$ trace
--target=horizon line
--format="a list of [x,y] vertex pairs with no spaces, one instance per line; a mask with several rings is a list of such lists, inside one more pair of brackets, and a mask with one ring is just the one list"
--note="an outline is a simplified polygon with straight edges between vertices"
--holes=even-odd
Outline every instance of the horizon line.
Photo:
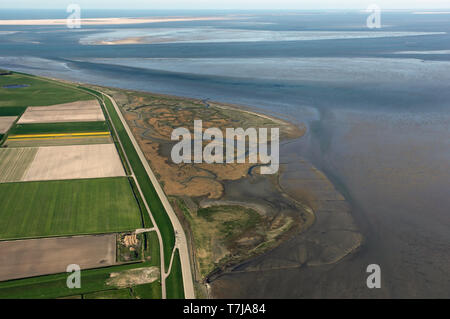
[[[277,11],[325,11],[329,10],[338,11],[349,10],[353,10],[357,11],[366,10],[364,7],[360,7],[356,8],[355,7],[341,8],[312,8],[308,9],[292,8],[196,8],[192,9],[184,8],[144,8],[140,7],[132,8],[125,8],[121,7],[107,8],[102,7],[100,8],[92,7],[88,7],[83,10],[156,10],[179,11],[209,11],[213,10],[230,11],[270,11],[268,10]],[[395,8],[381,9],[387,11],[409,11],[426,10],[437,11],[450,10],[450,6],[445,8]],[[18,7],[0,7],[0,10],[4,9],[9,10],[9,9],[22,10],[65,10],[65,7],[51,7],[47,8],[37,7],[26,8]]]

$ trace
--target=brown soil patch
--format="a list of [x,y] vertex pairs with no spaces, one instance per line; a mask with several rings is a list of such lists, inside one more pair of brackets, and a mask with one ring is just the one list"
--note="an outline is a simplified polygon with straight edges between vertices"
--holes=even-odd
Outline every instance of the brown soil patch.
[[10,241],[0,241],[0,281],[65,272],[68,265],[73,264],[79,265],[81,269],[85,269],[108,266],[116,263],[116,234],[103,235],[64,237],[22,240]]
[[92,100],[88,101],[80,101],[49,106],[29,107],[21,117],[18,122],[19,124],[36,123],[45,123],[68,122],[102,121],[105,120],[102,110],[97,100]]

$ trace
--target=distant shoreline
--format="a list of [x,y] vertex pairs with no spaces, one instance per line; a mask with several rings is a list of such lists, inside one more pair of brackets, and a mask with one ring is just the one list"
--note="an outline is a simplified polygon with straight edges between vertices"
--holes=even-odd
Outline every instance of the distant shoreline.
[[[195,21],[211,21],[226,20],[233,19],[230,17],[179,17],[157,18],[132,18],[125,17],[121,18],[91,18],[81,19],[81,25],[121,25],[134,24],[155,23],[172,22]],[[27,19],[23,20],[0,20],[0,26],[25,25],[52,25],[59,26],[66,25],[68,19]]]

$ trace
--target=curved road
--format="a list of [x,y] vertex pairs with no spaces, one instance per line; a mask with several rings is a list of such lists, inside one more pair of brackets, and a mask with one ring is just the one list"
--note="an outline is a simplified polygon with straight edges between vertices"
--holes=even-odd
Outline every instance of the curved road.
[[[188,249],[186,236],[184,230],[164,192],[161,187],[156,177],[150,167],[142,151],[133,135],[120,110],[113,97],[102,92],[100,93],[109,98],[113,105],[129,137],[132,142],[145,169],[162,203],[170,219],[174,229],[175,235],[175,245],[174,250],[178,248],[180,257],[182,272],[185,299],[194,299],[195,297],[191,268],[190,257]],[[161,269],[161,275],[164,280],[168,276],[170,272],[166,273],[165,269]]]

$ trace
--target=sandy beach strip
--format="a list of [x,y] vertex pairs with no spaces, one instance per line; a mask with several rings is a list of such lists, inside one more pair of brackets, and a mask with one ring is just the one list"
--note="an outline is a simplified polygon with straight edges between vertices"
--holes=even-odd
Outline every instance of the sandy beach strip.
[[[172,22],[195,21],[205,21],[226,20],[233,19],[230,17],[180,17],[158,18],[129,18],[126,17],[122,18],[97,18],[81,19],[81,25],[117,25],[134,24],[155,23]],[[67,25],[67,19],[35,19],[33,20],[0,20],[0,25]]]

